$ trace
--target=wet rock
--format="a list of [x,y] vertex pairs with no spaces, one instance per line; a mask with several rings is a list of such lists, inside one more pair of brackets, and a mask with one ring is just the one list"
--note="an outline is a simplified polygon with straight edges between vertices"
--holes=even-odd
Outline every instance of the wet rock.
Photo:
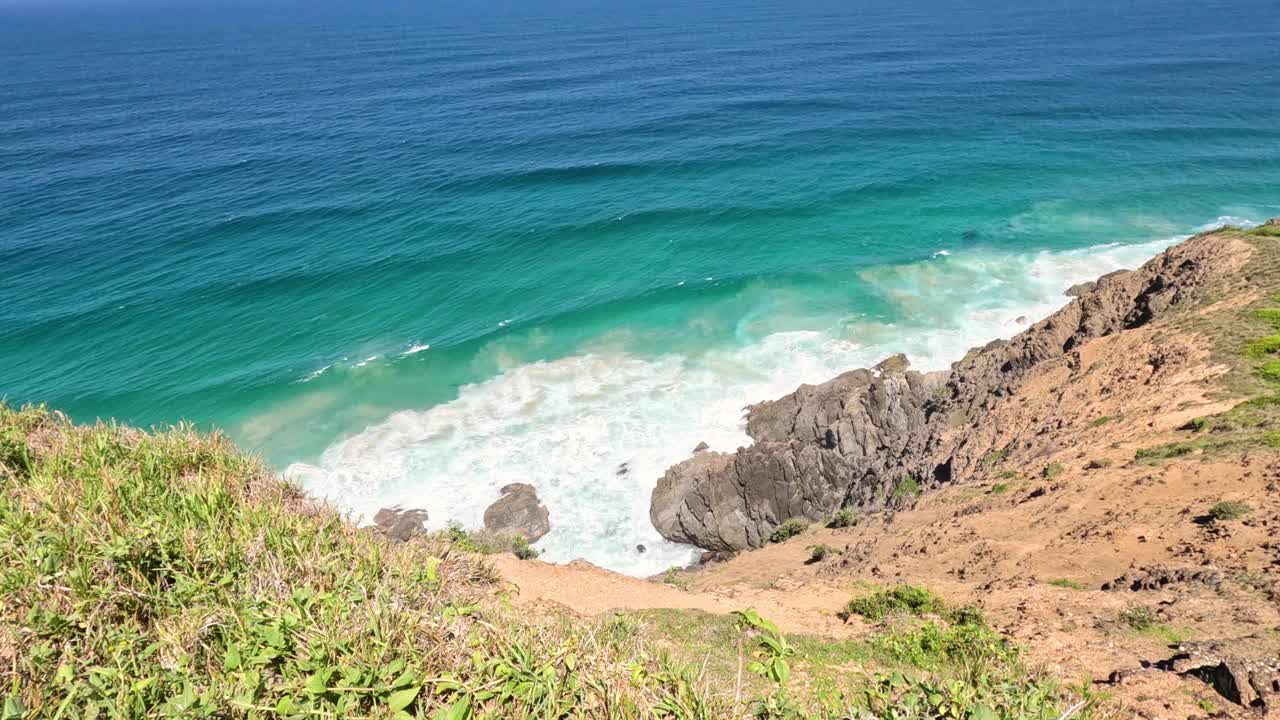
[[644,554],[647,550],[646,546],[642,544],[635,545],[636,552],[640,554]]
[[508,536],[520,535],[530,542],[534,542],[546,535],[550,530],[548,509],[539,501],[535,489],[530,485],[522,483],[513,483],[501,488],[502,497],[488,507],[484,513],[484,525],[487,531]]
[[1020,325],[1024,325],[1029,322],[1029,318],[1025,315],[1021,315],[1015,318],[1015,323]]
[[624,462],[619,465],[615,473],[615,475],[621,477],[627,475],[629,471],[628,463]]
[[394,506],[380,509],[373,517],[373,524],[376,529],[393,542],[404,542],[418,535],[425,534],[428,515],[426,510],[415,508],[406,509],[400,506]]

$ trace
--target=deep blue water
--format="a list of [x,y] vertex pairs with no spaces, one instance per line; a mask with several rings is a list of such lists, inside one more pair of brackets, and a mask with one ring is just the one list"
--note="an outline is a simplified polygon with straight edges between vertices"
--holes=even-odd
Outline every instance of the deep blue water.
[[107,416],[142,425],[188,419],[222,428],[312,489],[357,513],[395,500],[427,506],[434,521],[474,521],[504,482],[531,481],[548,501],[555,530],[542,545],[555,560],[579,555],[632,573],[659,571],[688,552],[659,542],[647,522],[647,495],[660,471],[703,439],[724,450],[746,441],[739,427],[740,407],[903,349],[922,367],[943,367],[971,345],[1018,331],[1017,317],[1053,310],[1065,285],[1146,258],[1177,237],[1218,222],[1256,222],[1280,213],[1280,15],[1274,2],[951,1],[533,2],[302,4],[22,4],[9,0],[0,15],[0,396],[60,406],[81,420]]

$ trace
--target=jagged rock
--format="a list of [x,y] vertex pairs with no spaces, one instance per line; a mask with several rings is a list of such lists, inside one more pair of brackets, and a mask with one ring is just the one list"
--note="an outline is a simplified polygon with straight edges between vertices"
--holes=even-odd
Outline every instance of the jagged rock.
[[1102,584],[1101,589],[1105,591],[1119,591],[1123,590],[1138,591],[1158,590],[1170,585],[1185,584],[1200,584],[1215,588],[1221,586],[1225,579],[1221,572],[1213,568],[1172,568],[1161,565],[1132,570],[1115,580]]
[[1095,289],[1098,284],[1094,281],[1087,281],[1070,286],[1064,291],[1064,295],[1071,297],[1080,297]]
[[1173,657],[1155,664],[1158,668],[1201,679],[1212,686],[1224,698],[1239,705],[1272,711],[1280,707],[1280,650],[1274,640],[1258,636],[1248,636],[1243,638],[1181,643]]
[[709,449],[709,445],[704,441],[698,444],[693,450],[693,453],[696,454],[705,451]]
[[1075,349],[1096,338],[1145,325],[1171,307],[1195,300],[1206,285],[1243,267],[1249,254],[1223,245],[1239,241],[1206,234],[1167,250],[1136,271],[1118,271],[1104,276],[1059,311],[1009,340],[998,340],[969,352],[947,372],[922,374],[906,370],[906,358],[892,357],[870,370],[853,370],[819,386],[803,385],[789,396],[748,407],[747,432],[755,443],[734,453],[702,452],[668,469],[652,492],[650,520],[665,538],[714,550],[735,550],[762,546],[776,525],[791,517],[820,520],[840,506],[880,509],[910,500],[895,496],[894,489],[906,475],[925,485],[967,481],[989,472],[992,451],[1005,452],[998,430],[986,421],[992,410],[1017,393],[1038,365],[1067,358]]
[[644,554],[647,550],[646,546],[642,544],[636,544],[635,548],[638,554]]
[[749,407],[747,431],[756,443],[733,454],[703,452],[669,469],[653,491],[650,517],[664,537],[713,550],[736,550],[764,545],[774,526],[791,517],[820,520],[841,506],[888,502],[897,480],[916,471],[923,459],[921,438],[926,434],[924,406],[933,389],[922,374],[905,371],[906,358],[896,358],[878,367],[879,372],[855,369],[819,386],[804,385],[787,397]]
[[387,508],[382,508],[373,516],[373,525],[385,536],[393,542],[403,542],[426,532],[426,524],[428,517],[427,511],[419,508],[406,509],[400,506],[395,506]]
[[530,485],[522,483],[512,483],[501,488],[502,497],[492,504],[485,510],[483,519],[486,530],[497,534],[511,536],[520,535],[530,542],[534,542],[546,535],[550,530],[548,509],[539,501],[535,489]]

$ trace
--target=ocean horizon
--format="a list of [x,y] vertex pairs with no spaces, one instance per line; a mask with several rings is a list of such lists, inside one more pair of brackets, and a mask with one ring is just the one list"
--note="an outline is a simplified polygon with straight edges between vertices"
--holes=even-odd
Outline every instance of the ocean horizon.
[[474,525],[508,482],[531,483],[549,508],[552,532],[536,546],[552,562],[578,558],[636,576],[693,560],[696,549],[663,541],[648,521],[653,483],[701,441],[726,452],[746,443],[742,408],[904,352],[917,370],[945,369],[972,347],[1015,334],[1067,302],[1066,287],[1146,260],[1183,237],[1224,224],[1251,225],[1280,214],[1280,16],[1265,2],[960,2],[644,2],[604,7],[580,2],[439,4],[376,0],[356,6],[278,2],[249,7],[204,3],[0,4],[0,390],[9,403],[48,403],[82,421],[110,418],[145,426],[187,421],[220,429],[306,489],[360,519],[393,503],[427,509],[433,526]]

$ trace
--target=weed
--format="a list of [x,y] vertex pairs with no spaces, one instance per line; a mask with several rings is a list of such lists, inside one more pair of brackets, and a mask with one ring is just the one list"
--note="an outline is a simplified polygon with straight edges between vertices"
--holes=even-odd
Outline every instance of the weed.
[[1088,588],[1080,583],[1072,580],[1059,578],[1051,580],[1047,584],[1058,587],[1076,590],[1084,590]]
[[1106,424],[1116,419],[1115,416],[1108,415],[1104,415],[1097,418],[1090,422],[1091,427],[1098,427]]
[[827,558],[835,550],[828,545],[822,544],[807,546],[811,554],[806,564],[814,564],[822,561]]
[[690,585],[689,580],[685,577],[681,575],[681,568],[675,567],[671,567],[664,571],[662,580],[663,584],[669,585],[685,591],[689,591]]
[[797,518],[791,518],[783,522],[775,527],[769,538],[770,543],[781,543],[801,534],[806,530],[808,526],[806,522]]
[[1065,471],[1065,466],[1057,461],[1047,466],[1043,471],[1043,477],[1046,479],[1053,479]]
[[898,480],[891,496],[895,499],[900,499],[919,496],[921,493],[921,488],[918,480],[915,476],[910,475],[902,477]]
[[1001,494],[1006,492],[1010,489],[1010,485],[1007,483],[996,483],[991,487],[989,492],[992,494]]
[[927,589],[909,585],[901,585],[893,588],[879,591],[864,597],[852,599],[847,603],[841,615],[846,619],[855,615],[874,621],[880,621],[891,615],[897,614],[918,615],[932,614],[939,615],[945,612],[946,608],[943,600]]
[[1214,521],[1230,521],[1242,519],[1254,510],[1248,503],[1237,501],[1220,501],[1214,505],[1209,509],[1208,514]]
[[833,514],[828,520],[826,524],[826,528],[838,529],[852,527],[857,524],[858,516],[856,511],[852,508],[842,508]]
[[1088,462],[1085,468],[1091,470],[1110,468],[1113,464],[1112,459],[1102,458],[1100,459],[1093,459]]
[[517,535],[511,540],[512,551],[515,556],[522,560],[529,560],[539,558],[539,552],[535,549],[531,547],[527,539],[521,535]]
[[1006,456],[1006,451],[1002,450],[993,450],[983,457],[981,462],[987,468],[993,467],[1001,462]]

